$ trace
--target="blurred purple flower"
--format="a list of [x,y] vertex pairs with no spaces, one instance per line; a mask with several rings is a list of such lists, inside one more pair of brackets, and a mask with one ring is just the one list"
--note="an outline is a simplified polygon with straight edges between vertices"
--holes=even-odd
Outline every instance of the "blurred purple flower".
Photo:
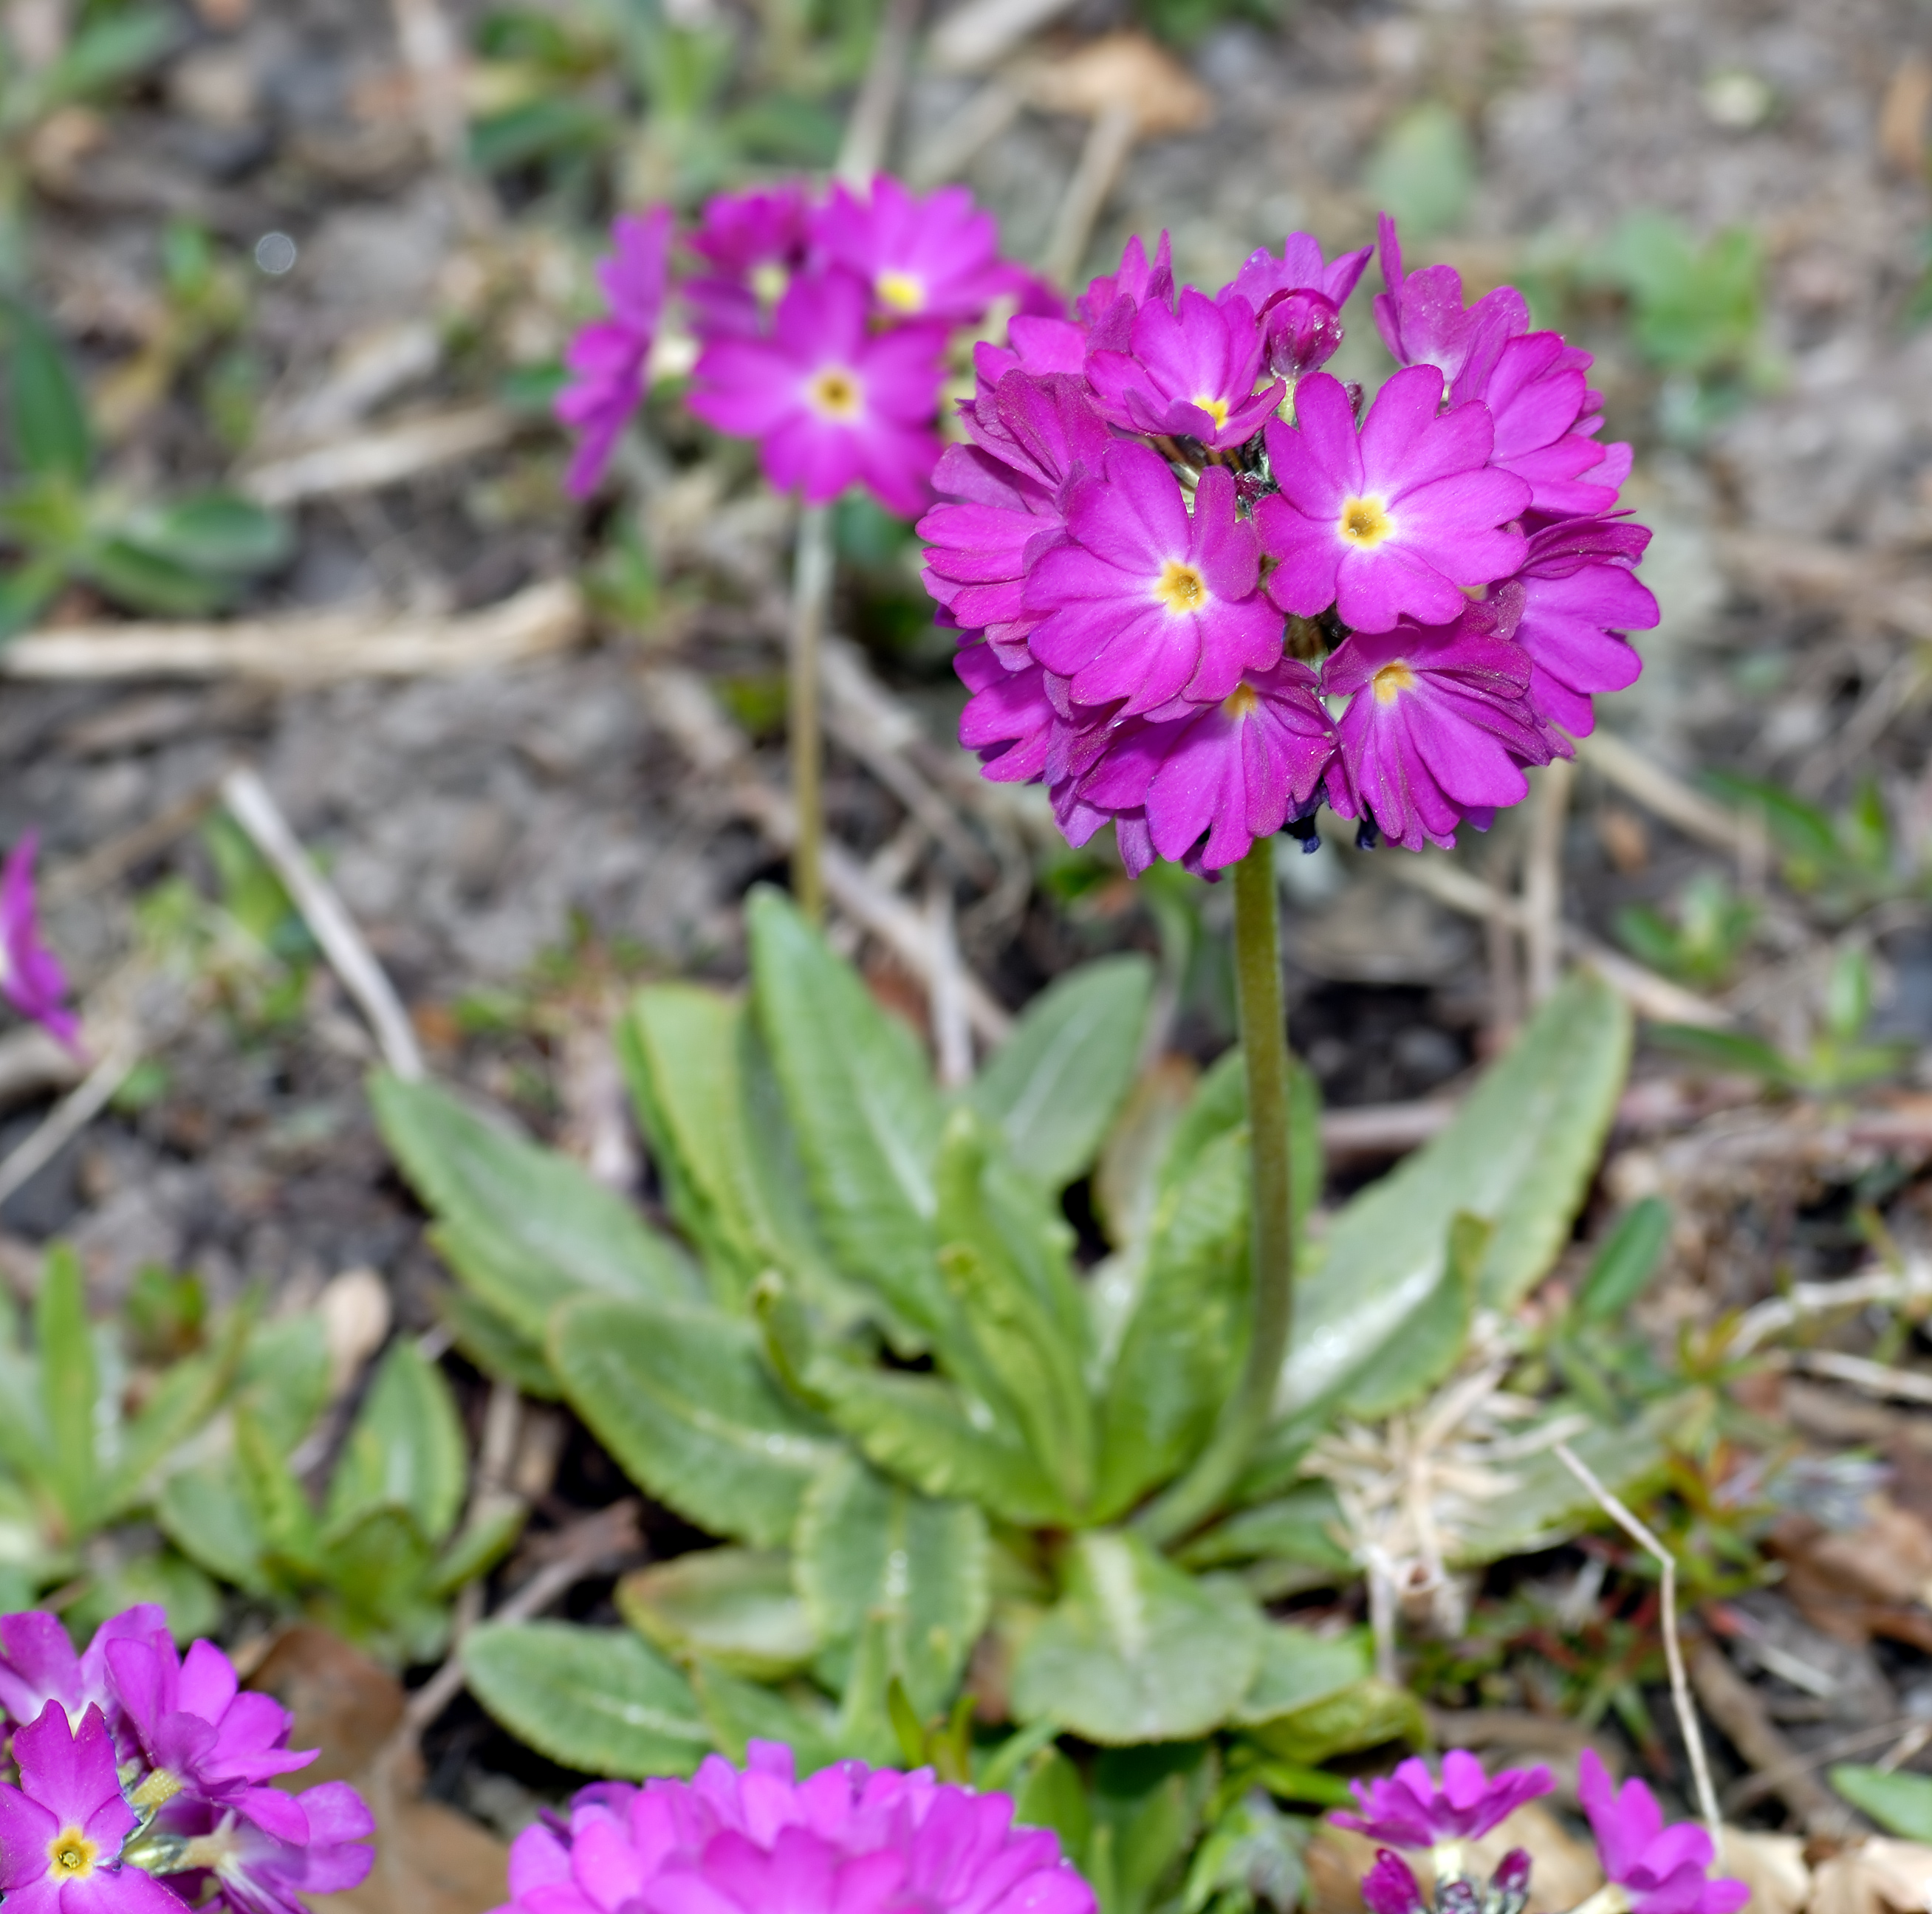
[[882,315],[890,320],[934,319],[955,323],[976,322],[1003,296],[1016,298],[1024,310],[1058,314],[1061,306],[1031,274],[1000,257],[995,218],[975,207],[970,190],[962,186],[947,186],[920,198],[890,176],[880,175],[864,197],[836,183],[828,200],[812,218],[812,237],[827,262],[852,272],[866,286]]
[[1360,1882],[1361,1898],[1371,1914],[1427,1914],[1427,1906],[1414,1874],[1400,1856],[1386,1847],[1378,1850],[1374,1863]]
[[1599,1856],[1609,1882],[1622,1891],[1623,1906],[1632,1914],[1733,1914],[1750,1898],[1747,1884],[1736,1880],[1708,1877],[1714,1854],[1706,1830],[1691,1822],[1665,1826],[1660,1809],[1646,1784],[1634,1778],[1617,1790],[1594,1751],[1586,1747],[1579,1760],[1579,1798],[1597,1840]]
[[[1334,1815],[1336,1824],[1390,1846],[1420,1849],[1480,1838],[1526,1802],[1550,1792],[1554,1784],[1546,1766],[1504,1770],[1490,1778],[1475,1755],[1453,1749],[1444,1755],[1439,1783],[1422,1760],[1412,1758],[1399,1765],[1391,1776],[1351,1784],[1360,1812]],[[1397,835],[1384,824],[1386,835]]]
[[679,288],[700,337],[756,336],[764,315],[775,305],[807,255],[809,206],[802,184],[788,183],[771,190],[716,196],[706,202],[700,224],[684,241],[710,270],[682,282]]
[[19,1012],[39,1023],[70,1049],[79,1048],[79,1023],[65,1003],[68,985],[62,965],[41,941],[36,902],[33,868],[38,847],[38,833],[30,830],[18,841],[0,868],[0,993]]
[[50,1702],[58,1702],[76,1730],[90,1706],[100,1710],[111,1730],[118,1726],[121,1714],[105,1656],[109,1642],[119,1640],[145,1640],[166,1634],[166,1610],[158,1604],[144,1604],[130,1607],[100,1624],[85,1652],[77,1654],[63,1624],[52,1614],[35,1610],[0,1616],[0,1717],[20,1726],[37,1721]]

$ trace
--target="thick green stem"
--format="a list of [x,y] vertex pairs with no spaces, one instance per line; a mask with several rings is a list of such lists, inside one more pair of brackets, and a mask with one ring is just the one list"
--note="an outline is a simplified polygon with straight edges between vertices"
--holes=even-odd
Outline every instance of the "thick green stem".
[[1234,870],[1234,934],[1238,1012],[1247,1085],[1252,1199],[1252,1318],[1246,1363],[1238,1390],[1226,1406],[1210,1442],[1185,1475],[1143,1513],[1139,1526],[1151,1540],[1163,1544],[1188,1533],[1217,1509],[1268,1426],[1292,1330],[1294,1250],[1292,1215],[1288,1079],[1272,838],[1260,838]]
[[825,830],[823,791],[823,737],[820,715],[820,647],[828,613],[835,562],[831,507],[807,506],[800,512],[795,551],[789,664],[788,724],[795,830],[792,857],[792,890],[798,908],[808,921],[816,925],[824,916],[823,847]]

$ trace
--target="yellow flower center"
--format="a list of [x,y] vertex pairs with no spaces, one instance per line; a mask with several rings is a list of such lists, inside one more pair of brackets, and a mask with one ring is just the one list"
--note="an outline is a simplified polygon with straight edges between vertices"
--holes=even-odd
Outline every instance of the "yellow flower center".
[[765,261],[753,267],[750,277],[751,287],[762,305],[769,307],[775,304],[787,290],[790,275],[787,267],[777,261]]
[[1206,584],[1198,570],[1180,561],[1171,560],[1165,562],[1154,592],[1154,598],[1172,613],[1192,613],[1204,604],[1208,596]]
[[1394,528],[1382,500],[1372,497],[1351,497],[1344,502],[1338,526],[1343,538],[1359,548],[1372,549],[1386,538]]
[[77,1828],[70,1826],[63,1830],[49,1845],[48,1852],[56,1875],[62,1880],[83,1880],[90,1876],[98,1847]]
[[844,368],[827,368],[814,375],[808,387],[808,401],[823,417],[838,422],[849,422],[859,418],[862,410],[862,388],[856,375]]
[[1196,394],[1191,403],[1210,416],[1217,430],[1225,428],[1230,408],[1229,403],[1226,398]]
[[922,280],[912,274],[888,269],[877,274],[874,289],[881,302],[898,311],[910,314],[920,312],[925,304],[926,290]]
[[1377,670],[1371,682],[1371,688],[1377,702],[1384,705],[1392,703],[1401,693],[1414,687],[1415,675],[1406,664],[1398,660]]
[[1238,686],[1222,701],[1223,713],[1235,719],[1244,718],[1256,710],[1259,702],[1258,695],[1252,686],[1244,682]]

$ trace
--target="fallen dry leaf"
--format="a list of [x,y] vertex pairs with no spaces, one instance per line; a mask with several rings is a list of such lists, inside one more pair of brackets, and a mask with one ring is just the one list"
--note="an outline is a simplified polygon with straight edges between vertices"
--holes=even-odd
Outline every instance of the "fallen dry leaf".
[[1213,117],[1212,98],[1174,58],[1144,35],[1132,32],[1104,35],[1063,57],[1031,68],[1024,76],[1024,89],[1034,105],[1046,111],[1094,118],[1110,107],[1124,103],[1132,107],[1137,128],[1143,135],[1156,136],[1198,129]]
[[1843,1640],[1862,1642],[1876,1634],[1932,1650],[1932,1616],[1926,1605],[1932,1589],[1932,1524],[1881,1494],[1867,1498],[1867,1521],[1856,1530],[1828,1531],[1808,1518],[1792,1516],[1780,1520],[1769,1540],[1769,1550],[1786,1564],[1785,1592],[1812,1625]]
[[1861,1846],[1845,1850],[1825,1861],[1815,1872],[1808,1914],[1921,1914],[1932,1904],[1932,1846],[1876,1838]]
[[1927,119],[1932,106],[1932,64],[1916,52],[1906,56],[1896,67],[1882,98],[1878,118],[1878,143],[1881,154],[1893,170],[1907,178],[1917,179],[1923,175],[1927,164]]
[[1804,1844],[1798,1837],[1750,1831],[1726,1824],[1724,1828],[1720,1874],[1743,1881],[1751,1891],[1748,1906],[1753,1914],[1796,1914],[1805,1906],[1812,1890],[1813,1876],[1803,1858]]

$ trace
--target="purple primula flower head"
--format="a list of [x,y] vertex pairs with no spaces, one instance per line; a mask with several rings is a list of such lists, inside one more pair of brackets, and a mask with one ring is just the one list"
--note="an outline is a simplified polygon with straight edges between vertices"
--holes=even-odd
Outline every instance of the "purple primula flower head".
[[68,983],[62,966],[41,940],[34,886],[34,865],[38,844],[38,832],[29,830],[17,841],[0,870],[0,994],[20,1013],[37,1022],[69,1048],[79,1048],[79,1023],[67,1003]]
[[1455,1749],[1443,1756],[1439,1782],[1420,1758],[1406,1760],[1389,1777],[1352,1783],[1359,1812],[1334,1815],[1336,1824],[1391,1846],[1418,1850],[1480,1839],[1524,1804],[1550,1792],[1554,1782],[1546,1766],[1505,1770],[1489,1778],[1476,1756]]
[[1465,310],[1460,275],[1446,265],[1430,267],[1405,276],[1395,222],[1384,214],[1378,221],[1380,262],[1386,290],[1375,298],[1372,308],[1378,330],[1392,356],[1403,367],[1433,364],[1441,371],[1452,404],[1478,396],[1507,341],[1528,329],[1528,303],[1514,286],[1498,287]]
[[[1456,624],[1427,628],[1406,622],[1385,633],[1356,632],[1326,662],[1324,689],[1352,700],[1336,724],[1346,788],[1330,779],[1329,800],[1340,815],[1367,818],[1388,841],[1417,850],[1426,842],[1451,848],[1459,821],[1486,830],[1495,809],[1520,802],[1528,793],[1523,766],[1570,754],[1568,746],[1540,724],[1526,700],[1531,672],[1526,653],[1497,630],[1490,606],[1474,604]],[[1434,1798],[1442,1815],[1460,1812],[1465,1797],[1479,1805],[1480,1764],[1462,1755]],[[1427,1774],[1419,1762],[1397,1769],[1397,1782],[1384,1784],[1390,1815]],[[1402,1846],[1378,1805],[1358,1826],[1371,1837]]]
[[340,1893],[360,1886],[374,1867],[375,1820],[366,1802],[346,1782],[326,1782],[287,1798],[303,1828],[299,1838],[278,1838],[235,1810],[198,1801],[177,1802],[164,1808],[140,1844],[168,1862],[169,1876],[198,1904],[212,1887],[232,1914],[308,1914],[302,1896]]
[[265,1784],[314,1761],[316,1750],[294,1751],[286,1746],[292,1719],[288,1711],[266,1694],[239,1690],[236,1671],[222,1651],[205,1640],[194,1642],[184,1658],[178,1658],[172,1642],[164,1635],[143,1640],[123,1639],[109,1642],[105,1656],[132,1734],[154,1771],[136,1792],[144,1805],[159,1806],[180,1793],[237,1811],[278,1838],[298,1842],[305,1838],[305,1823],[291,1796]]
[[1286,388],[1278,383],[1256,392],[1263,344],[1250,304],[1236,294],[1213,302],[1190,286],[1180,292],[1178,312],[1158,300],[1141,304],[1133,319],[1127,350],[1096,350],[1088,355],[1084,370],[1103,416],[1116,424],[1142,433],[1188,437],[1215,451],[1241,446],[1270,418]]
[[1707,1877],[1715,1854],[1706,1829],[1690,1822],[1666,1826],[1655,1798],[1642,1781],[1633,1778],[1616,1789],[1594,1750],[1586,1747],[1580,1757],[1578,1796],[1595,1838],[1608,1886],[1593,1901],[1601,1910],[1622,1910],[1624,1914],[1733,1914],[1750,1898],[1748,1886],[1736,1880]]
[[1532,669],[1527,700],[1538,715],[1575,736],[1588,736],[1594,725],[1592,697],[1626,688],[1640,675],[1642,660],[1623,633],[1655,627],[1660,616],[1656,599],[1633,572],[1652,537],[1647,528],[1624,520],[1576,519],[1562,521],[1530,536],[1525,562],[1514,581],[1522,594],[1513,638],[1527,652]]
[[1342,622],[1358,630],[1386,632],[1404,616],[1442,625],[1456,617],[1466,588],[1486,585],[1517,569],[1525,551],[1521,532],[1505,527],[1527,507],[1531,489],[1522,479],[1488,467],[1494,428],[1486,408],[1475,404],[1441,414],[1442,375],[1431,365],[1399,372],[1381,389],[1358,432],[1348,398],[1339,382],[1324,374],[1305,379],[1296,392],[1297,427],[1274,421],[1265,431],[1271,472],[1280,491],[1260,501],[1255,515],[1265,550],[1280,562],[1268,580],[1268,592],[1284,610],[1313,617],[1333,603]]
[[1122,716],[1145,712],[1181,694],[1204,700],[1226,698],[1247,670],[1268,667],[1281,655],[1282,620],[1258,590],[1259,554],[1252,526],[1236,518],[1234,482],[1224,467],[1210,467],[1201,474],[1191,517],[1176,477],[1165,461],[1147,447],[1123,440],[1108,447],[1102,474],[1083,478],[1070,490],[1066,538],[1034,559],[1023,592],[1025,610],[1040,617],[1029,640],[1037,661],[1071,681],[1071,697],[1084,704],[1124,701]]
[[1148,713],[1144,724],[1122,730],[1079,785],[1081,797],[1106,811],[1140,809],[1145,815],[1153,850],[1160,856],[1211,872],[1244,857],[1256,838],[1272,836],[1310,806],[1336,752],[1335,728],[1319,698],[1319,682],[1307,664],[1283,658],[1265,670],[1252,670],[1218,703],[1181,700]]
[[12,1744],[20,1784],[0,1784],[0,1894],[10,1914],[182,1914],[183,1902],[140,1868],[120,1864],[123,1846],[140,1818],[123,1798],[117,1774],[115,1745],[100,1709],[90,1706],[75,1728],[58,1701],[50,1701],[35,1721],[16,1730]]
[[554,410],[558,419],[578,434],[578,445],[566,476],[566,488],[574,498],[588,496],[602,478],[625,425],[641,404],[645,393],[649,360],[668,284],[668,250],[672,216],[668,208],[657,207],[641,215],[621,215],[613,224],[614,253],[598,267],[598,277],[608,302],[609,316],[580,328],[565,351],[564,364],[572,376],[555,399]]
[[18,1726],[38,1720],[50,1702],[58,1702],[76,1730],[90,1706],[100,1710],[111,1731],[117,1727],[122,1714],[105,1657],[109,1642],[123,1639],[142,1640],[167,1635],[166,1611],[159,1604],[142,1604],[130,1607],[100,1623],[85,1653],[76,1653],[62,1623],[50,1612],[33,1611],[0,1616],[0,1720],[10,1720]]
[[914,1907],[927,1914],[1094,1914],[1092,1890],[1063,1858],[1052,1832],[1014,1828],[1010,1798],[936,1784],[928,1770],[906,1774],[844,1761],[796,1782],[788,1748],[754,1741],[742,1772],[710,1756],[690,1781],[655,1780],[637,1790],[606,1784],[579,1793],[566,1823],[539,1822],[516,1839],[509,1862],[510,1899],[503,1914],[888,1914]]
[[868,288],[878,312],[889,320],[934,319],[953,322],[976,322],[1001,296],[1016,298],[1030,310],[1040,308],[1038,282],[1022,269],[1000,259],[996,220],[975,207],[970,190],[962,186],[946,186],[921,199],[890,176],[879,176],[865,197],[835,183],[829,201],[812,217],[812,238],[825,260],[851,272]]
[[1427,1914],[1427,1906],[1414,1874],[1400,1856],[1386,1847],[1378,1850],[1374,1864],[1364,1876],[1360,1884],[1361,1898],[1371,1914]]
[[940,448],[932,424],[943,373],[944,327],[914,322],[880,333],[870,326],[871,299],[865,284],[848,271],[836,270],[797,274],[778,304],[770,338],[714,339],[698,358],[690,410],[721,430],[758,440],[766,476],[779,489],[802,490],[808,504],[827,503],[855,482],[864,484],[889,512],[916,518],[931,498],[929,478]]
[[789,184],[771,190],[716,196],[706,203],[699,226],[686,237],[686,244],[704,262],[707,271],[682,281],[680,289],[700,337],[754,336],[807,255],[809,206],[802,186]]

